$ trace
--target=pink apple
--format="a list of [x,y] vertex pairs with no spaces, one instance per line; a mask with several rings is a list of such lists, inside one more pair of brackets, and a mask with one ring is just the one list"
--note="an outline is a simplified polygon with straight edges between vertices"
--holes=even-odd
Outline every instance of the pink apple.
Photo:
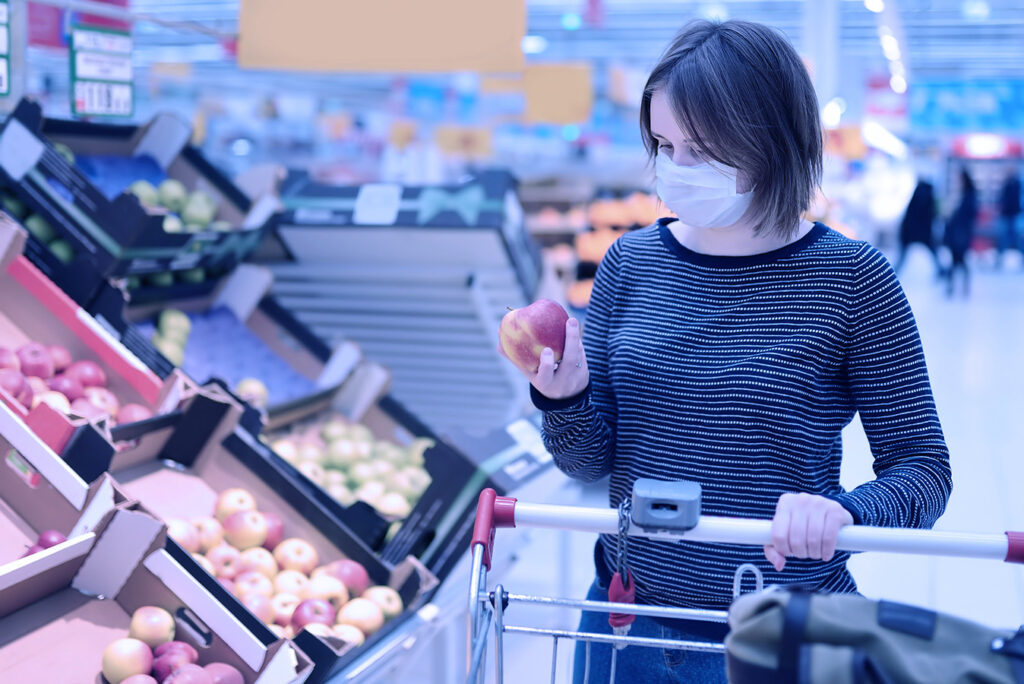
[[60,374],[49,380],[47,384],[49,389],[60,393],[64,395],[72,402],[84,396],[84,388],[78,380],[65,374]]
[[282,519],[278,514],[268,512],[263,513],[267,528],[267,537],[263,544],[264,548],[273,551],[284,538],[284,524]]
[[260,572],[254,571],[248,571],[238,574],[234,579],[234,583],[235,587],[234,592],[236,596],[243,597],[251,593],[262,595],[269,599],[274,593],[275,588],[271,580]]
[[304,594],[305,588],[310,580],[305,574],[295,570],[282,570],[274,579],[274,584],[276,593],[292,594],[298,596]]
[[66,536],[57,530],[46,530],[39,535],[36,543],[46,549],[50,548],[67,540]]
[[159,645],[154,650],[154,657],[160,657],[175,651],[181,651],[187,654],[189,658],[188,662],[194,663],[198,661],[199,657],[198,653],[192,645],[182,641],[171,641]]
[[236,668],[225,663],[218,662],[207,664],[203,669],[210,675],[213,684],[245,684],[244,679],[240,671]]
[[26,378],[26,379],[34,394],[37,395],[50,390],[47,381],[35,376],[31,376]]
[[112,417],[116,415],[120,408],[119,402],[116,396],[109,390],[104,387],[92,386],[87,386],[84,390],[84,397],[102,411]]
[[105,387],[107,384],[106,374],[100,366],[93,361],[85,360],[72,363],[65,372],[69,376],[74,377],[85,387]]
[[137,674],[122,680],[121,684],[161,684],[158,680],[147,674]]
[[211,575],[216,576],[215,568],[211,562],[203,555],[199,553],[193,553],[192,556],[201,567],[205,570]]
[[183,519],[177,518],[170,518],[166,520],[169,536],[190,553],[195,553],[199,552],[201,547],[199,534],[194,525]]
[[57,345],[52,345],[47,348],[53,363],[55,372],[59,373],[62,372],[70,366],[72,362],[72,357],[69,351],[64,347]]
[[233,488],[224,491],[219,496],[215,506],[214,515],[219,521],[223,523],[227,517],[237,512],[250,511],[255,511],[257,507],[255,499],[252,494],[243,489],[237,488]]
[[292,538],[284,541],[275,548],[274,553],[275,560],[282,569],[296,570],[307,575],[315,569],[319,562],[318,554],[314,547],[306,541],[296,538]]
[[526,307],[507,312],[500,323],[499,336],[502,349],[509,360],[522,370],[535,373],[539,366],[541,354],[544,348],[551,348],[554,353],[554,359],[556,363],[561,360],[565,343],[565,329],[569,316],[559,304],[549,299],[541,299]]
[[372,583],[370,578],[365,568],[357,562],[349,559],[341,559],[330,563],[323,568],[326,573],[337,578],[343,582],[352,596],[360,596]]
[[45,550],[45,548],[38,544],[36,544],[31,546],[22,554],[21,559],[35,554]]
[[0,347],[0,369],[10,369],[20,372],[21,368],[20,360],[15,352],[5,347]]
[[269,597],[260,593],[254,593],[250,592],[239,597],[241,601],[262,623],[270,623],[274,622],[275,616],[275,609]]
[[161,684],[213,684],[212,676],[197,664],[187,664],[177,669],[167,678]]
[[279,569],[272,553],[265,548],[259,547],[244,550],[241,554],[241,563],[240,567],[245,571],[255,571],[264,575],[269,579],[273,580],[277,575]]
[[364,635],[369,636],[381,628],[385,621],[383,612],[377,604],[367,599],[356,597],[343,606],[337,617],[337,624],[349,624],[359,629]]
[[355,626],[348,624],[336,624],[333,629],[335,636],[347,643],[356,646],[362,645],[365,641],[365,635]]
[[158,680],[162,682],[178,669],[185,665],[192,664],[194,661],[190,659],[190,654],[181,650],[173,650],[155,658],[153,664],[153,674]]
[[279,593],[272,597],[271,602],[274,608],[275,612],[274,622],[282,626],[290,624],[292,615],[295,609],[302,600],[296,595],[288,593]]
[[344,584],[338,579],[324,574],[311,579],[304,589],[301,599],[320,599],[328,601],[337,611],[349,600],[349,593]]
[[152,669],[153,657],[150,647],[142,641],[132,638],[122,638],[112,642],[107,646],[102,655],[102,674],[110,684],[119,684],[128,678],[134,675],[148,674]]
[[197,530],[201,551],[206,552],[222,543],[224,536],[223,529],[219,521],[212,517],[204,517],[193,520],[193,524]]
[[144,606],[139,608],[133,613],[129,628],[129,637],[140,640],[145,643],[151,648],[173,640],[175,633],[175,624],[173,616],[165,609],[154,606]]
[[37,342],[29,342],[18,349],[17,353],[21,366],[21,372],[27,376],[35,376],[45,380],[51,378],[54,374],[54,363],[46,346]]
[[73,401],[71,407],[73,413],[90,421],[95,421],[107,416],[107,413],[96,406],[86,398],[82,397]]
[[116,416],[116,422],[119,424],[125,424],[138,422],[149,419],[153,416],[153,412],[144,406],[134,403],[130,403],[121,407]]
[[58,392],[48,390],[34,396],[32,402],[32,409],[41,404],[46,404],[58,412],[66,415],[71,413],[71,405],[67,398],[62,394]]
[[372,601],[380,607],[386,620],[390,620],[398,616],[404,609],[403,601],[398,593],[393,588],[385,586],[374,586],[369,588],[362,594],[362,598]]
[[256,511],[238,511],[228,516],[223,520],[224,536],[226,541],[240,550],[261,546],[266,539],[267,528],[264,516]]
[[299,603],[292,615],[291,624],[294,630],[298,631],[313,623],[321,623],[329,626],[334,624],[337,613],[330,603],[321,599],[308,599]]
[[206,557],[212,564],[215,570],[215,573],[218,578],[233,579],[237,574],[239,570],[240,558],[240,552],[233,547],[226,544],[221,544],[207,552]]
[[26,408],[30,408],[34,393],[25,376],[15,369],[6,368],[0,370],[0,387],[6,392],[15,400],[23,404]]

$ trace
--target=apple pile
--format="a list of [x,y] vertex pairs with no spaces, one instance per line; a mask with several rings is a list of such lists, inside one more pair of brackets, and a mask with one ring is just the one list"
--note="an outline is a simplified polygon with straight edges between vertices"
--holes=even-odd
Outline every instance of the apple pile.
[[217,206],[214,198],[201,190],[196,190],[190,193],[184,184],[173,178],[162,181],[158,187],[145,180],[136,181],[126,189],[138,198],[143,207],[156,213],[171,212],[165,214],[163,229],[169,233],[213,231],[224,232],[233,230],[230,222],[214,220],[217,212]]
[[48,346],[38,342],[30,342],[14,350],[0,346],[0,387],[29,411],[44,402],[61,413],[78,415],[93,420],[106,415],[118,424],[136,422],[151,417],[153,412],[141,404],[131,403],[123,405],[107,387],[106,372],[96,363],[89,360],[74,361],[67,348],[54,345]]
[[373,586],[365,568],[355,560],[343,559],[321,565],[317,550],[307,541],[297,538],[285,538],[283,522],[277,514],[258,512],[254,495],[243,489],[227,489],[219,495],[212,516],[191,520],[167,519],[168,534],[238,598],[248,609],[282,638],[291,638],[304,628],[320,636],[332,636],[357,645],[382,627],[386,621],[399,615],[405,609],[397,591],[385,586]]
[[180,366],[184,363],[186,345],[191,332],[191,321],[185,312],[174,309],[164,309],[158,318],[156,328],[151,338],[154,347],[166,358],[176,366]]
[[102,674],[109,684],[245,684],[243,676],[237,668],[225,663],[216,662],[202,666],[198,665],[199,655],[195,648],[188,643],[174,640],[176,630],[174,618],[167,610],[154,606],[142,606],[133,613],[130,624],[128,637],[115,640],[108,645],[102,654]]
[[57,530],[47,530],[38,535],[35,544],[27,548],[25,552],[20,558],[24,558],[50,548],[67,540],[66,536]]
[[345,507],[361,500],[372,506],[386,518],[397,520],[407,517],[431,482],[431,477],[424,468],[424,453],[435,443],[430,439],[418,438],[409,446],[404,448],[387,441],[376,439],[369,428],[338,415],[334,415],[298,429],[289,435],[271,439],[270,448]]

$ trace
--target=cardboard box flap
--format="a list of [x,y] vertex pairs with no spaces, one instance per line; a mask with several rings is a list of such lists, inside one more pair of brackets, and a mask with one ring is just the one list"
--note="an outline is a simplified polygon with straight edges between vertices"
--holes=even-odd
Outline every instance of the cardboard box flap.
[[113,509],[117,502],[118,494],[109,475],[105,475],[91,487],[93,493],[83,513],[69,535],[69,538],[79,536],[95,529],[102,519]]
[[114,516],[97,541],[94,549],[74,579],[72,587],[88,595],[104,597],[116,597],[132,572],[163,532],[163,523],[141,512],[120,510]]
[[46,150],[45,144],[41,141],[26,127],[19,121],[12,117],[3,131],[0,135],[0,165],[3,169],[12,179],[19,181],[39,162]]
[[[85,557],[97,542],[96,534],[89,533],[70,539],[38,553],[11,562],[0,566],[0,594],[36,575],[81,557]],[[4,606],[4,610],[0,610],[0,615],[19,609],[31,601],[16,601],[16,607]]]
[[268,653],[267,662],[263,671],[253,684],[281,684],[285,682],[292,684],[302,684],[312,671],[312,665],[306,656],[292,643],[288,641],[282,641],[272,646]]
[[239,266],[229,279],[225,282],[214,303],[214,307],[223,306],[231,310],[239,321],[246,321],[257,307],[261,299],[269,292],[273,279],[271,272],[267,268],[250,264],[244,264]]
[[191,127],[174,114],[160,113],[150,123],[134,151],[135,156],[146,155],[151,157],[165,170],[170,166],[190,140],[191,134]]
[[6,213],[0,211],[0,269],[6,270],[10,263],[22,254],[28,234]]

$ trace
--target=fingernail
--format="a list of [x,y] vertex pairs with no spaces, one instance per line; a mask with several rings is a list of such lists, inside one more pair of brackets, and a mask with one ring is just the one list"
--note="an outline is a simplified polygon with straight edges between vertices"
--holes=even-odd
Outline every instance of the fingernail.
[[546,357],[550,357],[554,355],[552,349],[548,348],[544,348],[542,352],[542,356]]
[[577,319],[573,318],[572,317],[569,321],[570,326],[574,328],[579,326],[579,324]]

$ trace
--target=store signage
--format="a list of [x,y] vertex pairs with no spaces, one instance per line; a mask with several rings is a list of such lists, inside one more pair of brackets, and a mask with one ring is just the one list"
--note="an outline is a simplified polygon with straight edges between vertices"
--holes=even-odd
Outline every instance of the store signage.
[[133,111],[134,94],[132,64],[132,40],[129,32],[107,29],[76,27],[72,29],[70,54],[72,111],[77,116],[131,117]]
[[560,125],[585,123],[590,120],[593,104],[592,68],[590,64],[582,63],[548,63],[527,66],[523,76],[526,98],[526,123],[554,124]]

